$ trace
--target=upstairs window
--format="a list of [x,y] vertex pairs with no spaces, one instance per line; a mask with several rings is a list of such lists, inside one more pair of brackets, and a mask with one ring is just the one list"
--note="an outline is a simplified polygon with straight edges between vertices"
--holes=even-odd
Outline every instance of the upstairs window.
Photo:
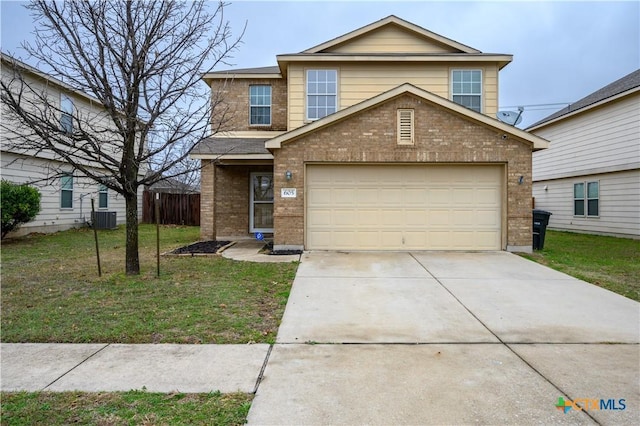
[[477,112],[481,112],[482,106],[482,72],[479,70],[452,70],[452,101],[473,110]]
[[101,209],[107,209],[108,207],[108,188],[104,185],[100,184],[99,186],[98,197],[99,198],[98,203],[98,208]]
[[73,209],[73,175],[65,175],[60,178],[61,189],[61,193],[60,208],[63,209]]
[[73,119],[74,107],[73,102],[69,96],[62,94],[60,102],[60,108],[61,112],[60,123],[61,130],[67,133],[73,133]]
[[307,120],[316,120],[336,112],[337,108],[337,70],[307,70],[306,77],[306,96],[307,94],[306,116]]
[[574,184],[574,216],[599,217],[599,182],[594,181],[592,182],[582,182]]
[[271,125],[271,86],[265,85],[250,85],[250,125],[263,126],[267,126]]

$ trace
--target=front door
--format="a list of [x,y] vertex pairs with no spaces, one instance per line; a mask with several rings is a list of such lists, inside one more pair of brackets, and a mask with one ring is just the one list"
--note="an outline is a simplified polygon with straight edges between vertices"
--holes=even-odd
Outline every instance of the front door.
[[250,202],[250,232],[273,233],[273,202],[274,198],[273,189],[273,173],[251,173],[251,179]]

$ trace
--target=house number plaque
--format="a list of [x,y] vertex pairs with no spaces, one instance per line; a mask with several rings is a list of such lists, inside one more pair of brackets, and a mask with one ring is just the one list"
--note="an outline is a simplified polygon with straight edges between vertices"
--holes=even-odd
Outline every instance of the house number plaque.
[[281,188],[281,197],[284,198],[296,198],[297,194],[296,193],[296,188]]

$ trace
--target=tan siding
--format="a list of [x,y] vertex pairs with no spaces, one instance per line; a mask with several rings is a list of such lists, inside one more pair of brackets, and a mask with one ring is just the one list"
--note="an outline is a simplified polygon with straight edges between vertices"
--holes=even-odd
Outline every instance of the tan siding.
[[640,127],[637,120],[640,115],[640,94],[635,94],[602,107],[573,117],[534,132],[550,141],[550,148],[533,154],[534,181],[581,174],[622,169],[636,168],[640,166]]
[[[47,182],[47,170],[51,161],[35,158],[19,156],[10,153],[4,152],[1,159],[2,169],[2,178],[18,184],[27,183],[37,188],[41,194],[41,211],[32,222],[22,225],[20,234],[31,232],[53,232],[83,225],[86,221],[90,220],[91,204],[91,198],[95,198],[95,207],[98,211],[98,185],[88,179],[75,177],[73,191],[73,209],[60,209],[60,181],[57,177]],[[108,208],[104,211],[116,211],[118,224],[125,223],[125,199],[114,191],[108,190]],[[142,187],[139,191],[138,216],[142,218]]]
[[[17,235],[30,232],[53,232],[81,225],[90,218],[91,198],[98,200],[98,185],[86,178],[74,178],[73,209],[60,209],[60,194],[59,179],[46,180],[60,170],[71,172],[71,167],[49,152],[28,151],[10,146],[14,142],[32,134],[31,130],[17,125],[2,105],[3,125],[0,136],[2,143],[1,169],[3,178],[16,183],[33,183],[41,193],[41,211],[34,221],[24,225]],[[91,124],[91,131],[99,132],[100,139],[104,141],[101,146],[104,153],[119,158],[121,150],[108,143],[116,138],[114,125],[100,103],[64,89],[64,93],[72,99],[76,113],[82,122]],[[37,78],[33,74],[25,72],[22,76],[31,88],[26,88],[22,95],[27,101],[21,105],[26,109],[31,107],[26,102],[37,100],[39,96],[45,96],[52,107],[49,119],[59,123],[60,114],[57,110],[60,105],[61,87],[52,82]],[[108,211],[116,211],[118,223],[125,223],[125,200],[114,191],[108,190]],[[16,91],[20,88],[11,67],[2,63],[2,79]],[[142,216],[142,187],[138,194],[138,216]],[[86,161],[86,165],[100,171],[99,164]],[[147,166],[142,163],[139,173],[142,177],[145,173]],[[41,101],[38,101],[38,110],[43,109]]]
[[396,26],[384,26],[363,36],[350,41],[346,43],[327,50],[327,52],[344,53],[449,53],[458,51],[431,40],[420,37]]
[[[640,170],[630,171],[555,180],[535,182],[533,186],[536,208],[552,212],[549,226],[554,229],[582,232],[607,234],[630,237],[640,237]],[[595,218],[573,216],[573,184],[587,181],[600,181],[600,188],[599,217]],[[548,190],[543,190],[546,185]]]
[[484,86],[484,114],[494,118],[498,108],[498,68],[474,63],[452,65],[448,63],[433,64],[415,63],[324,63],[320,64],[297,64],[289,66],[289,130],[302,126],[305,122],[305,95],[304,70],[308,68],[327,68],[338,69],[339,87],[338,91],[339,99],[339,109],[343,109],[363,101],[405,83],[409,83],[447,99],[451,99],[449,82],[452,69],[479,69],[483,70]]

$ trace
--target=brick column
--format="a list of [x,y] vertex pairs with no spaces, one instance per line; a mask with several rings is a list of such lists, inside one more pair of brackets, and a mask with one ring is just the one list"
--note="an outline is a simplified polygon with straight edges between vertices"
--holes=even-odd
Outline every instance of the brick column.
[[201,177],[201,203],[200,210],[201,221],[200,225],[201,229],[200,240],[216,240],[215,200],[215,171],[216,167],[213,160],[202,160]]

